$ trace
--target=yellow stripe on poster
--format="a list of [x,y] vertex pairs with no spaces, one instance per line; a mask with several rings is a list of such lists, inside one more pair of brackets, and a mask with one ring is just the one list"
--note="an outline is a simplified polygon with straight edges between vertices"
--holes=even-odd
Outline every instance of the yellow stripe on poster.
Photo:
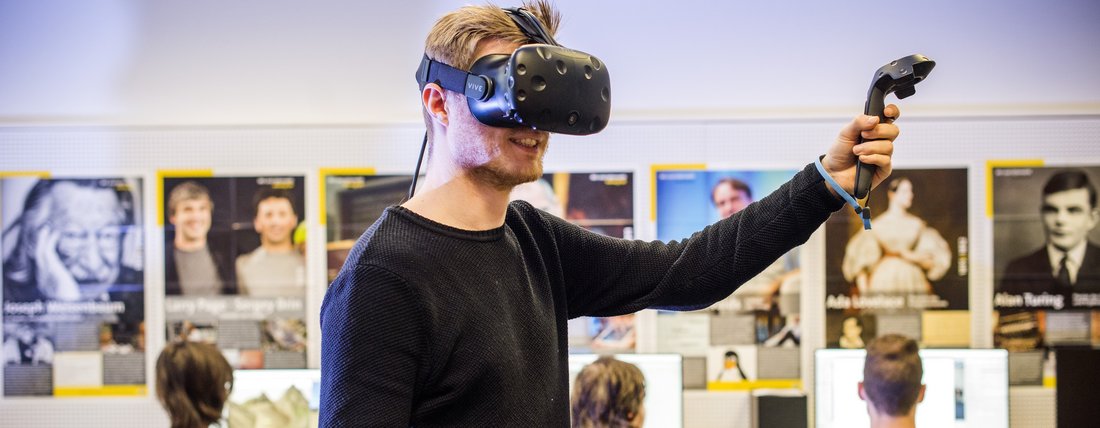
[[767,379],[763,380],[756,380],[733,382],[707,382],[707,390],[716,391],[744,391],[758,389],[802,389],[802,383],[800,379]]
[[650,202],[650,220],[656,222],[657,208],[656,194],[657,190],[656,181],[658,172],[668,170],[706,170],[706,163],[701,163],[699,164],[651,164]]
[[1018,167],[1022,168],[1029,167],[1042,167],[1044,163],[1042,159],[1030,159],[1026,160],[988,160],[986,164],[986,210],[987,218],[992,218],[994,213],[993,200],[993,185],[992,181],[994,168],[999,168]]
[[109,396],[124,397],[146,396],[148,393],[148,389],[146,385],[107,385],[103,386],[71,387],[55,387],[52,394],[56,397],[105,397]]
[[328,176],[353,176],[376,175],[376,168],[319,168],[319,186],[320,216],[319,221],[322,226],[327,225],[327,205],[326,184]]
[[1043,387],[1049,389],[1056,389],[1056,378],[1053,376],[1044,376],[1043,379]]
[[157,213],[156,217],[157,225],[163,227],[164,225],[164,178],[211,177],[213,177],[213,169],[196,169],[194,170],[157,170],[157,176],[156,189]]
[[49,178],[51,174],[47,171],[0,171],[0,178],[17,177],[28,177]]

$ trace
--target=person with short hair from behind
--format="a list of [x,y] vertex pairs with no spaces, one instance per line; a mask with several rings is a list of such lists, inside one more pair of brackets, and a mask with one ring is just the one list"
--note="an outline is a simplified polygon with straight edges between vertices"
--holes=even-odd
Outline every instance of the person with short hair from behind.
[[925,390],[922,380],[923,370],[918,344],[913,339],[897,334],[888,334],[873,340],[867,344],[863,381],[859,383],[858,390],[860,397],[866,402],[872,428],[899,427],[915,427],[916,404],[923,401]]
[[643,404],[646,390],[644,376],[639,368],[632,364],[618,360],[611,356],[601,356],[597,360],[583,368],[576,377],[570,402],[571,412],[571,427],[576,428],[635,428],[643,426],[645,413]]
[[210,344],[182,341],[169,343],[161,353],[156,362],[156,390],[158,399],[169,415],[172,428],[206,428],[213,424],[221,426],[222,411],[233,385],[233,369],[218,349]]

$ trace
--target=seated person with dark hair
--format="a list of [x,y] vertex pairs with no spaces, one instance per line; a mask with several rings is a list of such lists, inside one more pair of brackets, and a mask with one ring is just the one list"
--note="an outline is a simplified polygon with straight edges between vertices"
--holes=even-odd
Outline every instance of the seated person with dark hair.
[[924,400],[925,387],[922,383],[923,369],[918,345],[913,339],[897,334],[888,334],[873,340],[867,344],[864,371],[864,380],[859,383],[858,390],[860,397],[866,402],[872,428],[895,427],[915,427],[916,404]]
[[233,385],[233,369],[218,349],[208,344],[184,341],[177,341],[168,344],[157,359],[156,366],[156,390],[159,401],[169,414],[172,428],[204,428],[221,421],[222,411]]
[[571,399],[571,426],[575,428],[617,427],[628,428],[635,428],[643,426],[645,413],[643,402],[645,397],[645,379],[639,368],[632,364],[621,361],[609,356],[603,356],[585,367],[577,374]]

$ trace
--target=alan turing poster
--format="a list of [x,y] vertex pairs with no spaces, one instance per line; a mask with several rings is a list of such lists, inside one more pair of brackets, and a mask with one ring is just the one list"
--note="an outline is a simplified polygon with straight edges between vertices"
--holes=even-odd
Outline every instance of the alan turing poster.
[[[694,372],[707,378],[686,380],[685,384],[704,385],[714,388],[723,388],[749,381],[796,379],[800,378],[799,349],[801,338],[799,303],[802,278],[800,251],[796,248],[773,263],[757,276],[742,284],[728,297],[701,311],[686,313],[663,312],[658,315],[658,350],[705,358],[706,369]],[[658,238],[663,241],[681,240],[711,224],[736,214],[754,202],[771,194],[795,174],[795,170],[746,170],[662,169],[655,172],[655,212]]]
[[826,342],[829,347],[863,348],[867,341],[886,333],[899,333],[918,339],[924,347],[967,347],[970,341],[969,294],[968,185],[967,169],[895,169],[889,178],[872,191],[870,198],[872,230],[866,230],[852,209],[847,207],[833,214],[826,224]]
[[993,296],[994,312],[993,333],[995,346],[1009,350],[1014,367],[1021,368],[1009,379],[1015,384],[1039,384],[1044,378],[1052,378],[1054,361],[1050,354],[1053,346],[1100,346],[1100,227],[1100,212],[1097,208],[1096,182],[1100,179],[1100,166],[1037,166],[1033,167],[991,167],[992,194],[994,277]]
[[167,340],[186,340],[206,342],[217,345],[235,368],[304,368],[306,364],[306,345],[305,301],[307,280],[305,254],[304,176],[163,176],[160,206],[164,237],[165,313]]
[[0,222],[2,226],[3,282],[3,396],[143,396],[147,394],[144,301],[145,281],[142,188],[141,177],[76,177],[72,178],[8,177],[0,179]]
[[[634,239],[634,191],[633,172],[555,172],[545,174],[538,180],[515,187],[511,196],[513,200],[523,200],[542,210],[567,220],[590,231],[609,236],[628,239]],[[569,351],[575,353],[596,352],[605,353],[634,352],[636,345],[635,315],[630,314],[616,317],[583,317],[570,320],[568,327]]]

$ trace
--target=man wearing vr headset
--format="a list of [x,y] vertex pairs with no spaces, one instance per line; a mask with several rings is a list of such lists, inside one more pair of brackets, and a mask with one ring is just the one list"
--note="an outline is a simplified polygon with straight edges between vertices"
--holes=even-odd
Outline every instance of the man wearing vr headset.
[[[812,164],[770,196],[678,243],[621,240],[591,233],[521,201],[508,203],[511,188],[539,178],[550,131],[582,135],[596,132],[606,125],[610,94],[606,68],[592,55],[552,45],[559,17],[549,4],[540,0],[515,11],[489,6],[466,6],[441,18],[430,32],[418,77],[430,144],[426,177],[417,194],[400,206],[391,207],[362,235],[326,296],[321,311],[322,345],[321,426],[569,426],[566,322],[573,317],[623,315],[647,308],[701,309],[725,297],[793,247],[800,244],[843,203]],[[861,115],[845,126],[822,160],[825,170],[849,190],[853,187],[856,159],[878,166],[875,184],[887,176],[897,127]],[[897,118],[898,108],[889,105],[886,115]],[[867,142],[854,145],[861,133]]]

